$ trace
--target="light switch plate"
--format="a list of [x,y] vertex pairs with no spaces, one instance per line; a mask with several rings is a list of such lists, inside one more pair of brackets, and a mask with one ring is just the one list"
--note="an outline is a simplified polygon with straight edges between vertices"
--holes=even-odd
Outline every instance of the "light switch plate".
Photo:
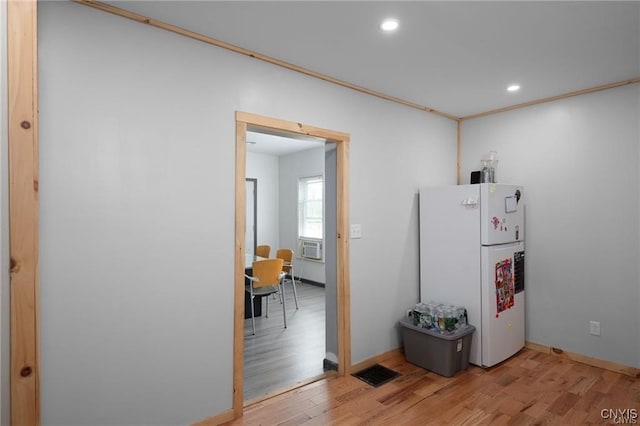
[[350,229],[350,238],[353,239],[358,239],[362,237],[362,233],[361,224],[351,224]]

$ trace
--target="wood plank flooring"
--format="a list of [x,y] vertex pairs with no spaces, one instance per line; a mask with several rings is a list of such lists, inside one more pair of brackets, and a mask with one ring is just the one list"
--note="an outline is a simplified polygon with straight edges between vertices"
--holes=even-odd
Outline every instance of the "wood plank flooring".
[[442,377],[406,362],[401,354],[380,364],[402,373],[400,377],[375,389],[352,376],[339,377],[335,375],[255,404],[245,408],[244,417],[228,424],[233,425],[438,425],[446,424],[465,425],[592,425],[616,424],[615,419],[602,419],[601,410],[615,409],[640,411],[640,381],[632,377],[563,359],[525,348],[519,354],[493,368],[483,369],[472,366],[450,378]]
[[295,384],[310,378],[323,374],[323,361],[325,357],[325,288],[304,283],[297,284],[299,310],[295,309],[292,287],[288,282],[285,288],[287,315],[287,329],[283,325],[282,306],[277,298],[269,300],[269,318],[265,318],[267,301],[263,300],[262,317],[256,317],[256,335],[252,336],[251,318],[245,320],[244,385],[244,400],[246,401]]

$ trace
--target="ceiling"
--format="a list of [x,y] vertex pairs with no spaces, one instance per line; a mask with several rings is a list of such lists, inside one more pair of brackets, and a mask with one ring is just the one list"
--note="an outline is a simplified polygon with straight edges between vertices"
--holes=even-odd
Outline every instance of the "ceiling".
[[256,131],[246,131],[247,151],[260,154],[264,154],[276,156],[284,156],[298,152],[316,148],[324,144],[325,140],[311,137],[297,137],[297,135],[286,136],[266,133],[256,130]]
[[[501,2],[363,1],[125,1],[107,3],[284,61],[354,84],[458,117],[462,117],[520,103],[633,78],[640,77],[640,1]],[[386,34],[379,30],[379,22],[386,17],[396,18],[401,25],[394,34]],[[515,93],[506,92],[506,86],[517,82],[522,89]]]

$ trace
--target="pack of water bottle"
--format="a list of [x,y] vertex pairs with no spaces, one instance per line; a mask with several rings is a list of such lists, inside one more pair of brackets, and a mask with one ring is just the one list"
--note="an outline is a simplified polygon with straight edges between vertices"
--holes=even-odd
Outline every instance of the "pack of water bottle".
[[445,334],[452,334],[467,326],[467,310],[463,307],[432,302],[422,303],[415,304],[412,314],[414,325]]

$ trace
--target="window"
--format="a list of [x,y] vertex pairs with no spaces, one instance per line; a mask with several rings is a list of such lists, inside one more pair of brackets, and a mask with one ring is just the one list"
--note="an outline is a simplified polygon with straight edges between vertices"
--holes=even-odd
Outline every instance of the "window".
[[323,239],[323,176],[316,176],[311,177],[299,178],[298,183],[298,231],[299,237]]

